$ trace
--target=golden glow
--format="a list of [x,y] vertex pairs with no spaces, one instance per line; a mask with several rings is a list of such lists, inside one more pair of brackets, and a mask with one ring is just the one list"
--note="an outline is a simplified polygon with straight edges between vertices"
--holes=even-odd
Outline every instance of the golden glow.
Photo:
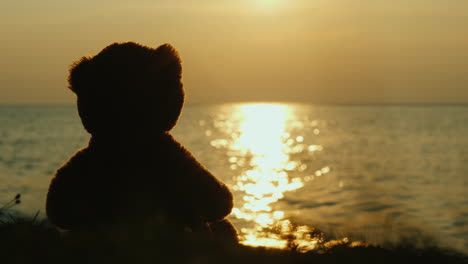
[[[299,120],[288,105],[280,104],[245,104],[229,107],[232,117],[220,114],[214,124],[215,128],[223,130],[229,135],[229,139],[213,139],[210,144],[216,148],[226,148],[231,169],[239,172],[234,178],[232,189],[237,192],[235,206],[230,216],[244,221],[240,229],[240,240],[244,245],[284,248],[294,244],[301,253],[321,247],[333,246],[342,243],[348,243],[347,239],[326,241],[322,233],[309,226],[301,225],[295,225],[291,222],[287,213],[277,206],[277,202],[284,198],[285,194],[303,187],[305,183],[327,174],[333,170],[330,166],[323,167],[302,178],[292,177],[293,173],[304,171],[309,167],[300,161],[291,159],[291,154],[320,152],[324,148],[320,145],[306,145],[307,138],[294,132],[303,131],[305,123]],[[312,127],[317,127],[317,121],[311,121]],[[313,134],[317,135],[318,128],[314,128]]]
[[254,6],[254,8],[255,8],[261,11],[272,11],[279,8],[283,7],[286,2],[285,0],[255,0],[251,2]]
[[[247,158],[250,160],[249,167],[237,177],[235,189],[244,192],[243,203],[233,209],[232,214],[237,218],[255,223],[252,228],[241,228],[241,235],[242,243],[251,246],[264,246],[282,248],[287,247],[288,241],[285,237],[293,235],[297,244],[304,244],[310,228],[303,226],[292,228],[291,223],[286,219],[283,211],[273,209],[274,203],[283,198],[285,193],[303,187],[304,183],[300,178],[291,178],[287,172],[306,166],[302,163],[290,161],[289,154],[295,151],[294,142],[301,143],[304,139],[301,135],[292,139],[286,128],[286,122],[292,118],[290,109],[287,105],[264,104],[250,104],[240,106],[235,114],[240,120],[239,133],[233,137],[233,142],[229,146],[231,154],[229,160],[233,165],[243,167],[239,163]],[[211,143],[215,146],[228,144],[227,141],[218,140]],[[315,244],[309,237],[307,249]],[[319,148],[311,150],[315,151]]]
[[[189,0],[167,1],[121,1],[110,6],[107,1],[91,1],[24,0],[20,1],[3,1],[1,6],[0,27],[4,41],[0,50],[0,88],[0,102],[10,104],[38,103],[75,104],[75,96],[63,86],[67,76],[66,67],[82,56],[95,54],[111,42],[136,41],[151,47],[167,42],[172,43],[182,55],[184,84],[189,87],[187,103],[199,104],[254,100],[264,100],[266,95],[270,100],[325,103],[418,103],[437,102],[441,103],[468,102],[466,64],[468,60],[468,15],[468,1],[414,1],[403,0],[391,1],[361,0],[358,4],[349,0],[245,0],[197,1]],[[40,53],[30,47],[31,43],[40,48]],[[376,83],[381,85],[375,90]]]

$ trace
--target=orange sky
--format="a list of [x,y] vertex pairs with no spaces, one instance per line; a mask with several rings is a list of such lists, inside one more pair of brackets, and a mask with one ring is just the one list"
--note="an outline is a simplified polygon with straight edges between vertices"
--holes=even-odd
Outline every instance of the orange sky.
[[183,60],[184,80],[188,103],[213,103],[235,101],[297,101],[317,103],[468,103],[468,1],[458,0],[288,0],[209,0],[205,1],[173,0],[138,0],[134,1],[110,0],[55,1],[50,0],[14,0],[0,4],[0,33],[2,37],[0,49],[0,103],[74,103],[74,96],[66,87],[67,67],[75,60],[84,55],[93,55],[112,42],[129,40],[152,46],[170,42],[180,51]]

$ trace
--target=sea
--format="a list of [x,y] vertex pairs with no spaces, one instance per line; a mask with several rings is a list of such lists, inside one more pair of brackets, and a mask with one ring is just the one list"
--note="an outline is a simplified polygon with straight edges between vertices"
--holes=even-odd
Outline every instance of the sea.
[[[338,241],[362,241],[378,245],[410,244],[419,247],[439,246],[468,254],[468,105],[326,105],[275,103],[235,103],[207,105],[186,105],[177,126],[170,132],[191,151],[197,159],[232,190],[235,198],[234,208],[229,218],[238,230],[241,242],[251,246],[285,247],[293,240],[304,252],[317,246],[326,239]],[[22,202],[13,208],[20,213],[44,217],[45,198],[51,178],[60,166],[79,149],[86,146],[91,135],[84,130],[74,105],[0,105],[0,208],[20,192]]]

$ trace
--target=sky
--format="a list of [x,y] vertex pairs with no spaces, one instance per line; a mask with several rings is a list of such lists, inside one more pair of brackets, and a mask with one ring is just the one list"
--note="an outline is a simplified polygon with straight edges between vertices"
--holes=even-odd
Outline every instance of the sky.
[[95,55],[104,47],[114,42],[133,41],[152,47],[168,42],[177,48],[183,60],[183,79],[188,104],[248,101],[281,101],[285,102],[373,104],[386,103],[468,103],[468,0],[242,0],[137,0],[133,1],[113,0],[86,0],[74,1],[52,0],[16,0],[0,2],[0,104],[73,104],[76,99],[67,88],[68,67],[74,61],[85,55]]

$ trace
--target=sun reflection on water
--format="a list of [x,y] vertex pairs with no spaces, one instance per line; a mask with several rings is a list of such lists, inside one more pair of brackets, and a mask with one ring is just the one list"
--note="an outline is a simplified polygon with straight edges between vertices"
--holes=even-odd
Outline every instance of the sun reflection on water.
[[[304,250],[312,250],[317,243],[321,242],[321,236],[311,236],[313,229],[306,226],[293,226],[283,211],[274,210],[274,204],[284,197],[285,192],[296,190],[304,186],[304,179],[290,176],[290,172],[296,170],[304,170],[307,166],[299,161],[290,161],[290,154],[303,151],[308,148],[301,144],[294,144],[303,142],[303,135],[292,138],[288,131],[288,121],[294,121],[291,108],[287,105],[267,104],[249,104],[239,106],[235,114],[240,122],[238,126],[239,130],[237,134],[231,128],[227,128],[232,134],[232,141],[218,141],[212,142],[212,146],[221,145],[229,149],[229,161],[233,170],[239,167],[246,167],[236,179],[234,189],[244,193],[242,203],[232,210],[233,217],[254,223],[253,228],[241,228],[241,239],[243,244],[253,246],[263,246],[281,248],[286,248],[291,240]],[[319,151],[323,147],[316,145],[310,145],[308,151]],[[327,173],[326,168],[322,173]],[[249,163],[245,165],[247,159]]]

